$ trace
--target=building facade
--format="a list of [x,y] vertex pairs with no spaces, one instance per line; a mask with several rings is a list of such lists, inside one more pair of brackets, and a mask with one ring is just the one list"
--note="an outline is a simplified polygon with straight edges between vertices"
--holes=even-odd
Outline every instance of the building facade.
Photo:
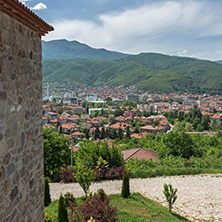
[[42,93],[41,36],[54,29],[50,26],[17,0],[1,0],[0,3],[0,97],[0,195],[0,222],[39,221],[44,221],[44,201],[43,162],[42,112]]

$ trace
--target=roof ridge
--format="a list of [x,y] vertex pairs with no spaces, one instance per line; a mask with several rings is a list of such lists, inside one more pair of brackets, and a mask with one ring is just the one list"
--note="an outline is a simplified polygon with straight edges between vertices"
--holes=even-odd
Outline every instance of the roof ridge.
[[49,32],[49,31],[53,31],[54,29],[52,26],[47,23],[36,14],[32,11],[26,6],[24,4],[17,0],[0,0],[0,9],[7,14],[13,17],[19,21],[23,24],[27,26],[42,35],[43,35]]

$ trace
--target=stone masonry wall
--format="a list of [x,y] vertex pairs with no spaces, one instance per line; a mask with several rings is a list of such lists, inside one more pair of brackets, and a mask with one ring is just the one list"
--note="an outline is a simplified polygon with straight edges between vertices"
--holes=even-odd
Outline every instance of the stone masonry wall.
[[0,222],[27,222],[44,221],[44,194],[43,171],[43,165],[42,120],[42,81],[41,58],[41,37],[35,32],[18,22],[13,18],[0,11]]

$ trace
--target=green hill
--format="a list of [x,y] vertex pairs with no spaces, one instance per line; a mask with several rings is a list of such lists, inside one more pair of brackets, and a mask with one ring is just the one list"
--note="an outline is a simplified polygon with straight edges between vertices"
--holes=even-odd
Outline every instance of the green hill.
[[51,59],[43,59],[43,80],[53,82],[61,82],[74,81],[92,86],[99,85],[110,85],[115,86],[122,85],[127,86],[134,85],[139,89],[155,93],[183,92],[198,93],[222,94],[222,64],[205,60],[201,60],[190,58],[164,55],[153,53],[142,53],[138,55],[128,55],[100,49],[93,49],[88,46],[75,41],[71,42],[64,40],[58,40],[49,42],[43,42],[43,56]]
[[43,60],[43,80],[52,82],[54,81],[61,82],[74,81],[89,85],[111,85],[115,86],[122,85],[127,86],[135,84],[139,89],[157,93],[182,92],[202,93],[221,94],[222,90],[222,65],[213,62],[198,60],[187,58],[174,57],[156,54],[141,54],[137,56],[130,56],[126,58],[117,60],[97,60],[75,59],[64,60],[58,59]]
[[75,58],[88,59],[115,59],[122,58],[128,56],[127,54],[123,54],[123,53],[109,51],[105,49],[96,49],[92,48],[85,44],[80,43],[77,41],[68,41],[64,39],[62,40],[55,40],[47,42],[43,41],[42,42],[42,47],[43,59],[53,59],[57,58],[62,59],[71,59]]

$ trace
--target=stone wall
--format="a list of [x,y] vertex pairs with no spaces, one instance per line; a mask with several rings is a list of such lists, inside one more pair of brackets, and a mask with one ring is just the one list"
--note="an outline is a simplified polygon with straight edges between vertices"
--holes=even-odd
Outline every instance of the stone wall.
[[18,22],[13,18],[0,11],[0,222],[44,221],[44,194],[43,171],[43,165],[42,120],[42,81],[41,58],[41,36],[27,27]]

